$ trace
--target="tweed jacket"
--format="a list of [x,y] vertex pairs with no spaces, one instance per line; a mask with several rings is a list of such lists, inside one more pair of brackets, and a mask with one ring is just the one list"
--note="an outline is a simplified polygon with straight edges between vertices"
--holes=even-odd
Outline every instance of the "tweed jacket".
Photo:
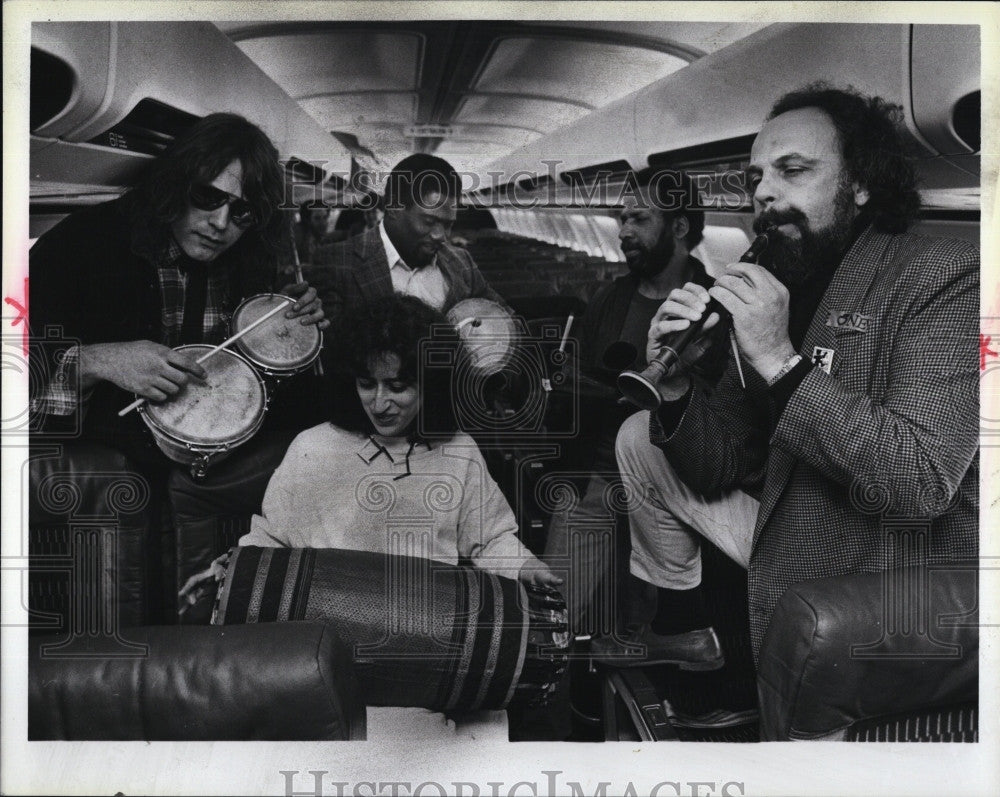
[[[315,286],[322,299],[327,316],[336,322],[345,307],[352,308],[392,295],[394,291],[385,250],[377,227],[368,230],[362,234],[330,246],[320,247],[315,253],[314,266],[308,275],[311,284]],[[486,298],[507,307],[506,303],[488,284],[468,253],[461,249],[445,244],[437,254],[437,263],[443,274],[447,287],[445,312],[458,302],[468,298]]]
[[864,230],[840,264],[813,318],[798,353],[812,361],[818,349],[833,352],[829,374],[817,364],[808,372],[778,416],[761,377],[746,363],[747,390],[740,387],[732,360],[710,400],[696,384],[686,411],[670,435],[653,415],[650,441],[661,447],[686,483],[706,496],[740,487],[760,497],[749,568],[751,640],[755,658],[775,604],[788,586],[804,580],[851,573],[875,572],[911,564],[972,560],[978,555],[979,309],[979,249],[968,242],[907,234],[893,235]]

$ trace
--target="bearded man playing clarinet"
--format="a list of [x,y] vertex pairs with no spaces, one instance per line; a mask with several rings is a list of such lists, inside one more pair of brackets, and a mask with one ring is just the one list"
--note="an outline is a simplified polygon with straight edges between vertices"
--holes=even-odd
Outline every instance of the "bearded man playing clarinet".
[[[594,642],[598,660],[618,666],[670,662],[689,669],[711,669],[723,665],[723,653],[701,601],[700,535],[748,570],[750,642],[756,664],[766,628],[781,594],[794,583],[830,576],[877,572],[910,565],[974,560],[978,553],[978,379],[979,250],[972,243],[907,233],[921,203],[893,108],[880,99],[815,84],[780,98],[753,144],[748,173],[757,233],[769,230],[769,245],[757,263],[731,263],[710,290],[692,283],[672,292],[652,320],[646,357],[653,360],[664,343],[701,318],[713,298],[731,315],[740,362],[731,354],[726,373],[710,399],[685,371],[685,362],[697,357],[698,337],[659,385],[662,403],[656,411],[634,414],[618,434],[615,453],[630,495],[631,573],[658,589],[658,611],[652,622]],[[925,547],[908,546],[884,530],[887,516],[925,521],[929,529]],[[719,314],[710,312],[702,334],[719,323]]]

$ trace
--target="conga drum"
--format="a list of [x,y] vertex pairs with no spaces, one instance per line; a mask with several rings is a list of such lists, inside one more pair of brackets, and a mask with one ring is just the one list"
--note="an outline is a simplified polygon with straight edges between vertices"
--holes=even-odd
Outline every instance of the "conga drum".
[[[308,368],[319,356],[322,346],[322,333],[315,324],[303,325],[300,318],[287,319],[281,312],[235,341],[235,348],[267,378],[278,379],[296,374]],[[233,313],[231,325],[234,334],[244,329],[284,300],[295,301],[290,297],[279,294],[262,294],[245,299]]]
[[445,711],[505,708],[512,700],[524,705],[544,704],[568,665],[569,632],[565,603],[556,591],[531,588],[475,568],[453,566],[428,559],[349,550],[242,547],[232,550],[211,622],[218,624],[307,620],[330,622],[341,639],[353,645],[355,669],[367,704],[378,706],[413,706]]
[[530,341],[522,319],[515,319],[501,304],[485,299],[473,298],[458,302],[448,312],[447,316],[462,344],[455,360],[452,381],[453,402],[461,429],[487,432],[539,432],[544,412],[547,376],[538,341]]
[[470,297],[457,303],[447,312],[447,318],[455,327],[463,344],[467,367],[485,376],[489,376],[498,372],[508,363],[513,355],[518,333],[518,329],[511,315],[500,305],[490,300]]
[[[207,374],[205,382],[190,381],[174,396],[160,403],[146,402],[138,408],[158,447],[169,459],[189,467],[193,478],[203,478],[209,465],[223,459],[234,449],[253,438],[263,422],[267,406],[264,382],[251,365],[240,355],[224,348],[201,364]],[[177,347],[176,351],[184,351],[196,358],[212,349],[210,345],[193,344]]]

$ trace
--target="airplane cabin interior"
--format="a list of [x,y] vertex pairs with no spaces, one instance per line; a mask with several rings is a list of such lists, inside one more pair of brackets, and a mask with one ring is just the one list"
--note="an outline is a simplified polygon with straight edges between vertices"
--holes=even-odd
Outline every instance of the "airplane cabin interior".
[[[463,187],[446,248],[476,268],[499,300],[448,316],[456,335],[503,349],[463,363],[474,394],[460,416],[516,522],[517,541],[564,578],[560,588],[531,586],[472,567],[463,557],[444,565],[415,553],[408,535],[424,520],[392,520],[399,543],[389,554],[304,547],[239,547],[288,448],[259,446],[283,399],[301,384],[291,415],[317,425],[332,398],[326,381],[343,346],[335,317],[299,363],[287,370],[241,348],[248,382],[264,396],[251,434],[198,459],[200,439],[163,431],[152,410],[140,414],[169,460],[159,481],[132,473],[124,455],[97,442],[58,442],[32,414],[28,503],[29,738],[76,740],[296,740],[384,738],[422,733],[388,709],[493,713],[478,739],[569,742],[978,741],[977,568],[938,565],[846,573],[795,583],[783,593],[760,640],[750,632],[757,560],[747,570],[706,538],[700,544],[703,604],[725,659],[637,666],[594,659],[600,637],[617,634],[630,592],[629,499],[614,473],[604,474],[610,521],[580,528],[614,584],[579,622],[567,613],[584,589],[575,572],[593,566],[585,553],[544,556],[553,521],[591,475],[576,467],[602,444],[596,431],[633,406],[618,395],[614,378],[644,352],[607,353],[601,374],[570,369],[596,296],[632,272],[622,236],[625,204],[661,169],[684,173],[694,182],[705,231],[691,252],[713,281],[741,258],[756,237],[754,191],[746,176],[758,135],[777,97],[819,80],[899,105],[903,140],[916,169],[922,205],[912,231],[980,245],[981,29],[974,25],[622,21],[241,19],[224,21],[35,21],[30,28],[28,239],[33,249],[67,217],[118,198],[199,121],[220,111],[240,115],[262,130],[278,150],[289,239],[278,256],[277,275],[310,283],[329,312],[339,273],[321,254],[377,233],[367,214],[393,166],[414,153],[441,158],[455,168]],[[192,603],[177,592],[227,550],[226,576]],[[928,605],[953,619],[916,634],[909,625]],[[882,512],[885,535],[919,534],[919,523]],[[31,327],[39,346],[68,348],[57,329]],[[319,249],[295,237],[322,210]],[[799,529],[809,535],[829,519],[803,514]],[[31,363],[32,380],[52,377],[41,357]],[[33,305],[46,286],[30,272]],[[219,198],[233,218],[241,197]],[[451,499],[427,492],[430,509]],[[378,499],[358,486],[358,504]],[[414,572],[431,579],[417,590]]]

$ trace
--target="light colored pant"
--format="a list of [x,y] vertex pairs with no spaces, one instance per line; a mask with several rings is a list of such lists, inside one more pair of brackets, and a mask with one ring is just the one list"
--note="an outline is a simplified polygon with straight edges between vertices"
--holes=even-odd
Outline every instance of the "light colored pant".
[[561,589],[566,600],[573,633],[609,633],[614,628],[617,598],[615,586],[616,570],[616,510],[621,513],[626,508],[620,503],[621,489],[616,487],[617,473],[613,471],[600,471],[588,475],[568,473],[568,477],[586,479],[583,496],[575,496],[568,504],[552,513],[543,558],[546,563],[565,574],[566,582]]
[[632,549],[629,569],[635,577],[659,587],[674,589],[690,589],[701,583],[701,560],[698,533],[710,540],[728,556],[744,568],[748,566],[759,502],[741,491],[733,491],[713,500],[707,500],[682,482],[662,451],[649,442],[649,412],[633,414],[621,427],[616,442],[616,454],[626,492]]

